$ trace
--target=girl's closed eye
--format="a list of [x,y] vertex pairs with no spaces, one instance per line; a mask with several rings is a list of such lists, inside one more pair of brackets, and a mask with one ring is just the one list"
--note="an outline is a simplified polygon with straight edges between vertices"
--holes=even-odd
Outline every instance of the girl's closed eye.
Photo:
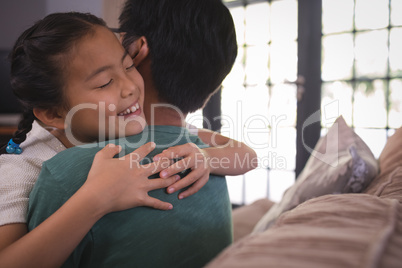
[[130,64],[130,66],[125,69],[127,70],[131,70],[129,69],[135,68],[135,64],[133,62],[131,66]]
[[109,82],[103,85],[98,87],[99,88],[103,89],[104,88],[111,84],[113,81],[113,79],[110,79]]

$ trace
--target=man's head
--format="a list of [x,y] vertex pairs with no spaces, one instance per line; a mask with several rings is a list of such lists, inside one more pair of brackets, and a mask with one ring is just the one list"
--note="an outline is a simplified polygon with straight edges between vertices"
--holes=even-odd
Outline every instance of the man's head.
[[[231,69],[237,55],[237,49],[236,36],[233,21],[229,11],[220,0],[127,0],[119,19],[121,32],[125,32],[123,39],[123,46],[129,51],[133,51],[130,47],[143,37],[149,49],[150,69],[153,82],[158,94],[158,98],[162,101],[176,106],[185,114],[200,109],[220,85]],[[133,59],[139,51],[135,49]]]

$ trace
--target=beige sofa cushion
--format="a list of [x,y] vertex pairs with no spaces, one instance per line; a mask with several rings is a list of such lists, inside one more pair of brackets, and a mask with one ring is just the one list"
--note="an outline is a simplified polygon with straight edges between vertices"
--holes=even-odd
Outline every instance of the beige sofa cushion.
[[238,241],[245,236],[251,233],[253,229],[256,224],[267,211],[271,208],[274,203],[267,199],[259,199],[251,204],[240,207],[233,210],[232,214],[233,224],[234,238],[234,242]]
[[381,153],[379,158],[380,166],[381,173],[386,174],[392,172],[396,167],[401,166],[402,166],[402,127],[398,129],[397,129],[395,133],[388,140],[382,152]]
[[402,128],[399,128],[389,139],[380,155],[379,160],[380,172],[369,186],[365,191],[365,193],[371,194],[385,198],[391,198],[399,200],[399,202],[402,202]]
[[378,172],[378,166],[377,161],[369,148],[364,142],[346,123],[342,117],[339,117],[328,131],[326,135],[319,140],[310,157],[305,167],[295,182],[284,194],[281,200],[270,209],[257,224],[252,233],[261,232],[272,226],[278,217],[283,213],[312,198],[328,194],[351,193],[357,193],[362,191],[371,182]]
[[396,200],[379,198],[375,196],[364,194],[346,194],[342,195],[328,195],[312,199],[292,210],[283,214],[273,227],[262,233],[248,236],[226,249],[206,267],[210,268],[221,267],[296,267],[300,268],[333,267],[402,267],[402,257],[400,253],[402,246],[402,205]]

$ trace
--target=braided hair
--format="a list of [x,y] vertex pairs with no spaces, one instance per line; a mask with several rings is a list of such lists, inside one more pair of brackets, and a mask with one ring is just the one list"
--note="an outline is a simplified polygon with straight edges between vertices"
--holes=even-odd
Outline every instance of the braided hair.
[[[105,21],[93,15],[87,13],[71,12],[50,14],[23,32],[17,40],[9,56],[11,63],[11,70],[10,81],[13,92],[21,103],[23,108],[22,120],[20,122],[16,131],[13,136],[12,141],[17,144],[21,144],[26,138],[27,133],[32,129],[32,125],[35,119],[33,108],[48,109],[54,109],[57,107],[68,107],[65,101],[63,90],[64,79],[63,72],[67,66],[69,54],[74,44],[88,34],[93,33],[95,25],[106,27]],[[7,144],[0,147],[0,154],[6,153]]]

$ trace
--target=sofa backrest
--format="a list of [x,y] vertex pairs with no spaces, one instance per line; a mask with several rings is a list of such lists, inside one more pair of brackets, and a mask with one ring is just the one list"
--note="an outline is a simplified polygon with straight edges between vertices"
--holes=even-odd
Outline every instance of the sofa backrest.
[[396,199],[402,204],[402,126],[389,138],[384,148],[379,157],[379,162],[380,172],[369,186],[364,192],[370,194],[383,198],[387,198]]

